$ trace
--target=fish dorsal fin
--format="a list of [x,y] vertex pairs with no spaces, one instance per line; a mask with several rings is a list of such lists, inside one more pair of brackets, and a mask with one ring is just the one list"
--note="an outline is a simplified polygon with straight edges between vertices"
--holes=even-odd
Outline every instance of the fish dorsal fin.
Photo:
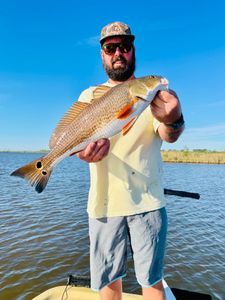
[[104,85],[101,85],[97,87],[93,92],[93,98],[92,102],[93,101],[100,98],[107,92],[112,88]]
[[81,102],[75,102],[71,107],[65,114],[59,122],[56,127],[50,139],[49,144],[50,149],[52,149],[56,144],[61,135],[67,126],[68,127],[76,118],[86,107],[90,105],[89,103]]

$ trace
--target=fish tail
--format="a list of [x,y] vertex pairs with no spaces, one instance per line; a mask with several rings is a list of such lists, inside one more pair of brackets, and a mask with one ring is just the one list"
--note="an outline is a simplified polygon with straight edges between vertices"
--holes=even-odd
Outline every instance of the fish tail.
[[43,157],[33,161],[28,164],[21,167],[10,174],[11,176],[15,176],[23,178],[27,180],[31,186],[34,186],[36,191],[40,193],[44,190],[47,184],[52,171],[52,169],[46,162],[44,157]]

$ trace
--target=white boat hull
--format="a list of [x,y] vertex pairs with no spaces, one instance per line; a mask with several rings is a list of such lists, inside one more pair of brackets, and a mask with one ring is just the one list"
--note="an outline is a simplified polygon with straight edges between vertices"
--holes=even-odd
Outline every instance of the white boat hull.
[[[59,286],[50,289],[44,292],[38,296],[32,299],[35,300],[99,300],[99,295],[98,293],[93,291],[89,288],[82,287],[68,286]],[[171,290],[165,281],[166,280],[163,280],[163,284],[165,289],[166,296],[166,300],[176,300]],[[125,293],[123,293],[123,300],[138,300],[142,299],[142,296],[133,294]]]

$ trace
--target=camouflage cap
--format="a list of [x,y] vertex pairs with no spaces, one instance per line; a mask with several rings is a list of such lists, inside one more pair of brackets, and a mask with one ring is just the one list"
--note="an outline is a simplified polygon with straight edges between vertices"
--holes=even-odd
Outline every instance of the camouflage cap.
[[129,37],[132,41],[136,38],[134,37],[136,36],[132,35],[130,27],[126,24],[121,22],[116,21],[118,22],[114,22],[110,23],[103,27],[102,31],[101,32],[100,41],[101,45],[103,41],[104,40],[108,37],[119,36],[125,36]]

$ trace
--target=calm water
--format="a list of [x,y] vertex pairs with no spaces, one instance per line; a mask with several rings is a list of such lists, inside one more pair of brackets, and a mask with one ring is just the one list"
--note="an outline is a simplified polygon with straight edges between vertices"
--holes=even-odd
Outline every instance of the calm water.
[[[42,194],[38,194],[33,190],[22,179],[9,177],[10,172],[40,155],[32,154],[0,153],[0,181],[1,185],[0,202],[0,251],[1,255],[0,270],[0,300],[30,299],[47,289],[54,286],[65,284],[69,274],[89,275],[89,255],[86,204],[89,182],[88,169],[87,165],[76,158],[71,158],[63,161],[56,169],[51,178],[47,188]],[[201,194],[200,200],[168,196],[169,231],[165,271],[166,279],[170,286],[211,294],[214,299],[225,300],[225,177],[225,165],[164,164],[164,180],[166,188],[196,192]],[[124,282],[125,290],[129,292],[139,292],[134,275],[132,262],[129,258],[128,266],[129,270]]]

